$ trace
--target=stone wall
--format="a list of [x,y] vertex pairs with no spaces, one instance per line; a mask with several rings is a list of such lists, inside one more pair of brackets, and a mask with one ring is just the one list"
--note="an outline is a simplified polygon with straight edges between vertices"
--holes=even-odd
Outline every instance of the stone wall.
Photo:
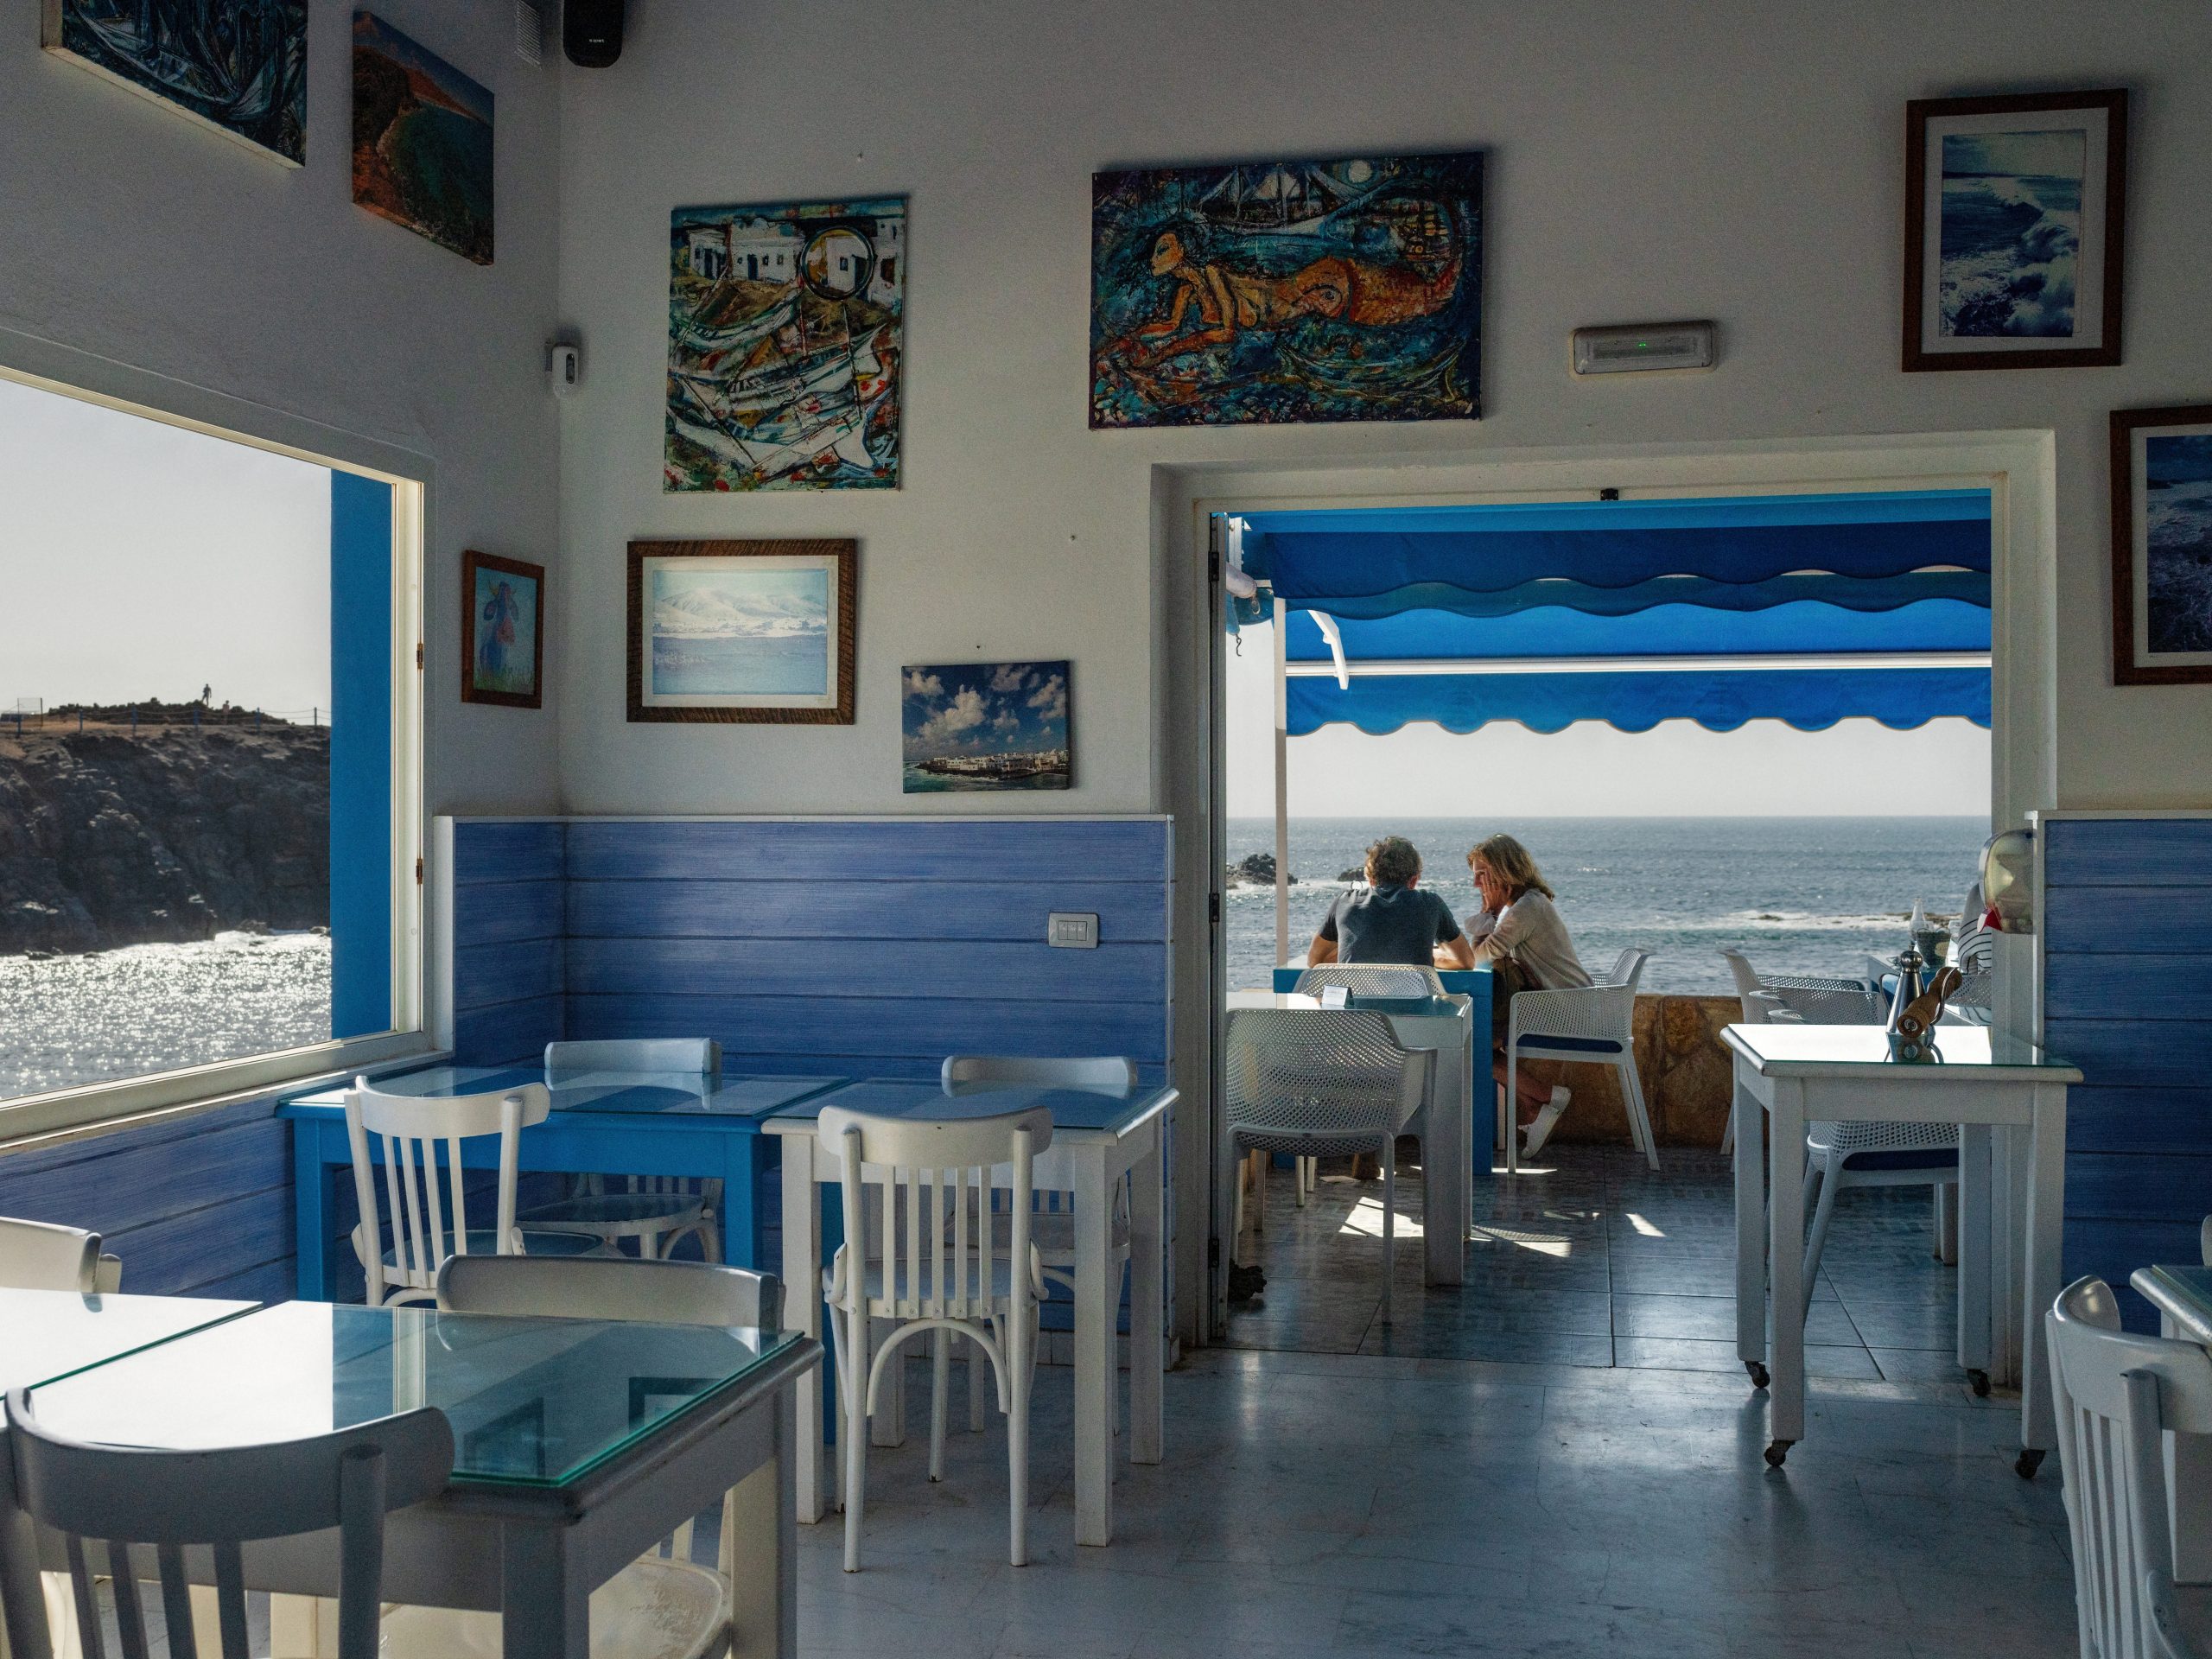
[[[1639,1074],[1658,1144],[1718,1149],[1731,1105],[1732,1065],[1719,1035],[1722,1028],[1742,1019],[1738,1000],[1728,995],[1643,995],[1637,998],[1635,1022],[1636,1050]],[[1553,1139],[1567,1143],[1630,1144],[1630,1136],[1617,1073],[1611,1066],[1532,1061],[1527,1070],[1547,1082],[1565,1082],[1573,1091],[1573,1103],[1557,1126]]]

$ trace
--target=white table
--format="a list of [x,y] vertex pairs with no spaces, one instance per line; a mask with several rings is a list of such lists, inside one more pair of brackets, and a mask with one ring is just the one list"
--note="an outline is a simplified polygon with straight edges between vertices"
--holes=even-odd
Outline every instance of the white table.
[[[2168,1433],[2164,1435],[2168,1456],[2168,1490],[2176,1583],[2190,1585],[2212,1585],[2212,1436]],[[2130,1284],[2159,1311],[2163,1335],[2212,1348],[2212,1267],[2187,1264],[2140,1268],[2131,1274]]]
[[[1432,1285],[1459,1285],[1465,1278],[1465,1243],[1472,1217],[1474,1028],[1471,998],[1463,993],[1439,998],[1400,999],[1353,996],[1346,1005],[1349,1010],[1382,1013],[1390,1023],[1393,1039],[1403,1049],[1435,1052],[1434,1094],[1414,1122],[1422,1141],[1425,1281]],[[1318,998],[1292,993],[1235,992],[1224,998],[1230,1020],[1242,1008],[1319,1008]]]
[[[2031,1045],[1984,1027],[1942,1027],[1938,1064],[1893,1063],[1884,1028],[1872,1026],[1732,1025],[1722,1034],[1735,1057],[1734,1102],[1738,1351],[1755,1383],[1770,1388],[1770,1440],[1765,1460],[1777,1468],[1804,1433],[1804,1178],[1808,1121],[1953,1122],[1961,1127],[1960,1182],[1960,1361],[1967,1369],[1999,1369],[1992,1357],[1992,1126],[2024,1126],[2030,1135],[2023,1242],[2022,1476],[2031,1476],[2054,1440],[2055,1420],[2039,1321],[2058,1291],[2063,1203],[2066,1087],[2082,1073]],[[1770,1118],[1771,1158],[1763,1160],[1760,1110]],[[1766,1332],[1769,1289],[1773,1309],[1770,1352]]]
[[[822,1331],[823,1216],[816,1189],[842,1181],[842,1165],[817,1144],[818,1114],[828,1105],[911,1118],[954,1118],[1046,1107],[1054,1117],[1052,1145],[1035,1160],[1036,1186],[1072,1193],[1076,1240],[1074,1329],[1076,1542],[1102,1546],[1111,1542],[1115,1348],[1119,1282],[1109,1283],[1113,1192],[1124,1175],[1130,1182],[1129,1458],[1134,1463],[1157,1464],[1163,1455],[1162,1378],[1165,1363],[1163,1145],[1166,1116],[1179,1096],[1172,1086],[1117,1091],[1033,1088],[964,1088],[950,1095],[933,1082],[867,1080],[792,1103],[762,1122],[764,1131],[781,1137],[785,1328],[818,1340]],[[823,1467],[822,1372],[817,1369],[799,1379],[797,1506],[801,1522],[818,1522],[829,1497]],[[903,1433],[899,1367],[890,1372],[887,1444]]]

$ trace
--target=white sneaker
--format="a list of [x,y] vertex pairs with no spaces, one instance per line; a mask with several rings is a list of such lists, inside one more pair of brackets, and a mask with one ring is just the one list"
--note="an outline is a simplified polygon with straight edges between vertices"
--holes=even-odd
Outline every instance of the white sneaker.
[[1572,1093],[1566,1086],[1554,1086],[1548,1102],[1542,1107],[1527,1129],[1523,1156],[1533,1155],[1542,1147],[1570,1102]]

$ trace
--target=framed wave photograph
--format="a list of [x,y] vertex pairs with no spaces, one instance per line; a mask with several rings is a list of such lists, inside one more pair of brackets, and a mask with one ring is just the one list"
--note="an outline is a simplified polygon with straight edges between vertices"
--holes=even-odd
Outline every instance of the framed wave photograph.
[[856,543],[851,540],[633,541],[627,550],[627,718],[632,721],[851,724],[855,721]]
[[2113,412],[2111,420],[2112,505],[2114,683],[2120,684],[2212,683],[2212,404]]
[[2120,362],[2127,94],[2123,89],[1914,101],[1908,105],[1903,367],[1908,372],[2115,365]]
[[543,706],[544,569],[540,565],[471,550],[464,552],[462,574],[461,694],[464,701],[534,709]]

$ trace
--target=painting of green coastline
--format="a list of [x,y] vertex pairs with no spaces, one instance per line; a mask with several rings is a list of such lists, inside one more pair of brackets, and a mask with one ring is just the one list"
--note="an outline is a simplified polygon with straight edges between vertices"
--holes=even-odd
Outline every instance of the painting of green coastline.
[[365,10],[353,13],[353,194],[356,203],[481,265],[493,263],[493,96],[489,90]]

